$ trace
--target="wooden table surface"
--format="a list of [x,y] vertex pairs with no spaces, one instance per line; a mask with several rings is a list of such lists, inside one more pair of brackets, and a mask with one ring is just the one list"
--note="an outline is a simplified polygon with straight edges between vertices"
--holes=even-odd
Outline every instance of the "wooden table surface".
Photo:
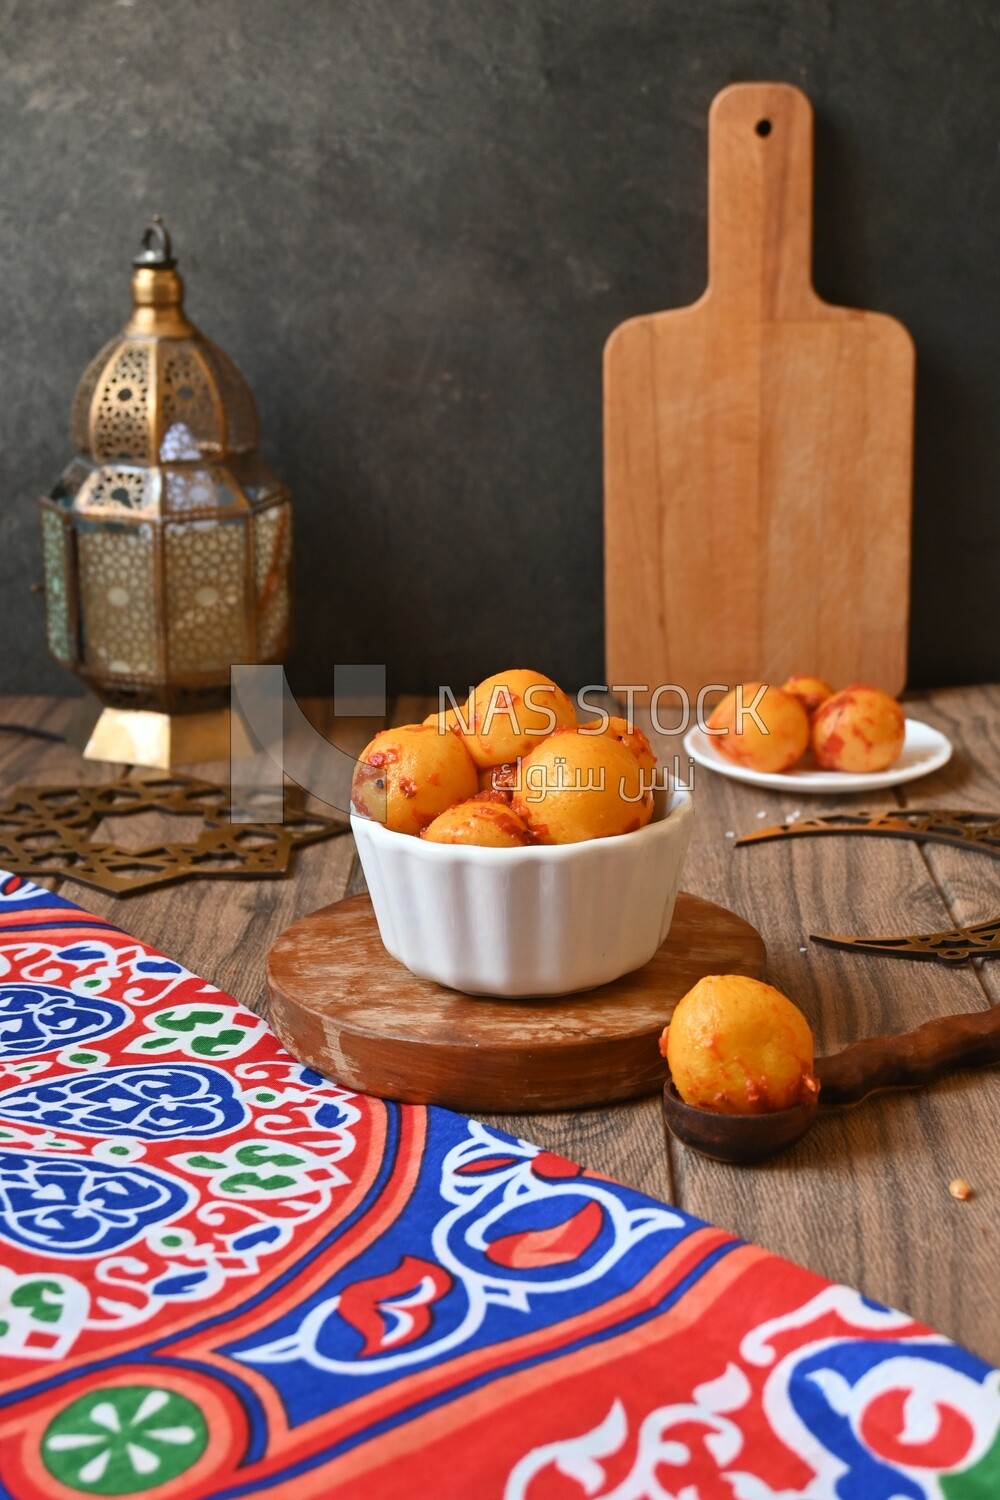
[[[658,1101],[564,1114],[497,1118],[494,1122],[913,1314],[1000,1365],[1000,1280],[996,1269],[1000,1191],[1000,1070],[959,1074],[926,1091],[877,1096],[852,1110],[826,1117],[791,1152],[755,1168],[728,1168],[665,1142]],[[832,1051],[861,1035],[905,1030],[937,1014],[978,1009],[1000,1001],[1000,960],[954,970],[932,963],[849,954],[808,943],[811,930],[876,934],[932,930],[991,918],[1000,908],[998,866],[980,854],[878,839],[801,840],[736,850],[734,836],[799,813],[882,806],[974,808],[1000,813],[1000,686],[909,695],[907,712],[944,730],[955,743],[955,756],[944,770],[897,791],[835,801],[754,790],[700,770],[696,778],[697,827],[683,882],[687,889],[728,906],[757,925],[768,945],[770,980],[800,1003],[816,1032],[818,1051]],[[300,851],[289,879],[254,881],[197,881],[119,900],[66,880],[45,883],[175,958],[257,1010],[264,1008],[264,954],[285,925],[312,909],[364,888],[350,834]],[[84,761],[68,745],[0,731],[0,786],[103,779],[121,769]],[[0,721],[63,731],[72,713],[71,700],[21,697],[0,701]],[[134,845],[193,833],[165,815],[143,814],[107,821],[97,833]],[[346,750],[359,751],[377,726],[373,720],[334,719],[327,705],[304,704],[314,723]],[[392,703],[392,723],[418,722],[430,704],[410,697]],[[966,1203],[951,1198],[947,1186],[958,1175],[975,1190]],[[679,735],[657,740],[661,760],[682,754]],[[225,767],[208,764],[190,770],[223,779]]]

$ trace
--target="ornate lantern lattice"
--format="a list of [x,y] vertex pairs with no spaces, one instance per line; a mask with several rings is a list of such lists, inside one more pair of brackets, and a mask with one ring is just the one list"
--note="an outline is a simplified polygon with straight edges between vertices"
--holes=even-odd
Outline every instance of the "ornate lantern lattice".
[[279,661],[286,649],[290,611],[291,507],[289,492],[259,457],[257,411],[249,388],[231,360],[191,324],[183,310],[183,289],[163,222],[154,218],[147,229],[132,277],[133,314],[123,330],[102,349],[83,374],[73,401],[71,427],[76,455],[41,506],[48,644],[57,659],[82,677],[104,703],[118,708],[153,710],[174,714],[220,705],[228,701],[230,664]]

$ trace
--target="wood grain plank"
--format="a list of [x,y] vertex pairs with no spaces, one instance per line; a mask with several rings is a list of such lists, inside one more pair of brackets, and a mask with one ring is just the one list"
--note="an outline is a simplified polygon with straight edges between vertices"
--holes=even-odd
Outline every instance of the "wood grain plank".
[[7,730],[0,730],[0,790],[5,797],[19,784],[78,784],[113,779],[121,773],[123,767],[108,763],[84,760],[77,750],[63,740],[53,741],[17,733],[17,725],[41,728],[57,735],[65,735],[73,719],[78,700],[35,695],[0,698],[0,723],[12,726]]
[[[993,1358],[1000,1357],[1000,1315],[983,1315],[992,1306],[996,1244],[990,1197],[1000,1145],[995,1124],[1000,1103],[1000,1076],[994,1071],[948,1079],[928,1091],[877,1096],[854,1109],[820,1117],[810,1134],[787,1154],[753,1168],[728,1167],[674,1147],[676,1198],[687,1210],[906,1310]],[[803,840],[737,849],[731,836],[784,820],[791,814],[834,810],[830,800],[786,796],[741,785],[699,769],[696,778],[697,828],[682,882],[686,888],[729,906],[757,926],[768,944],[770,980],[799,1003],[814,1029],[820,1051],[832,1051],[859,1036],[905,1030],[935,1015],[983,1008],[986,998],[974,974],[947,972],[933,965],[842,953],[809,943],[810,931],[887,932],[948,925],[947,907],[917,846],[875,839]],[[958,1174],[984,1186],[982,1197],[963,1204],[949,1198],[948,1181]],[[867,794],[836,806],[898,805],[893,797]],[[962,1279],[940,1275],[943,1264],[962,1265]],[[659,752],[673,755],[676,746],[654,735]]]
[[907,330],[885,315],[830,306],[811,286],[812,110],[804,94],[786,83],[734,84],[716,97],[709,116],[709,278],[706,293],[692,306],[628,319],[608,339],[604,364],[606,645],[608,674],[616,684],[678,682],[694,697],[703,684],[760,678],[779,682],[803,665],[835,682],[870,680],[899,691],[905,679],[909,578],[909,536],[914,355]]

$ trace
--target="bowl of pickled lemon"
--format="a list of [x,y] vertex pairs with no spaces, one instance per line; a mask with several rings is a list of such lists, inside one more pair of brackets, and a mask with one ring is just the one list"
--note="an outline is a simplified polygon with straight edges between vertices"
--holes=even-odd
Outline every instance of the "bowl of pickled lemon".
[[387,951],[415,974],[471,996],[529,997],[574,993],[605,984],[648,963],[667,935],[693,826],[692,795],[658,777],[656,758],[642,730],[604,713],[580,724],[573,702],[549,677],[518,668],[480,682],[466,701],[418,723],[381,731],[362,752],[353,777],[351,823],[383,943]]

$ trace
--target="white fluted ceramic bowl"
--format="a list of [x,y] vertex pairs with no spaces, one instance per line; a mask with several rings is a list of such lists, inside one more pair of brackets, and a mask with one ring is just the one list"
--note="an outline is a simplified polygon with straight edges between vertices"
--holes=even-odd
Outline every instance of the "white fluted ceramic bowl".
[[567,845],[535,846],[520,849],[438,844],[388,830],[382,825],[352,813],[351,823],[383,943],[390,954],[416,974],[468,994],[507,997],[567,994],[604,984],[648,963],[668,933],[693,825],[694,805],[689,791],[657,792],[653,821],[636,832]]

